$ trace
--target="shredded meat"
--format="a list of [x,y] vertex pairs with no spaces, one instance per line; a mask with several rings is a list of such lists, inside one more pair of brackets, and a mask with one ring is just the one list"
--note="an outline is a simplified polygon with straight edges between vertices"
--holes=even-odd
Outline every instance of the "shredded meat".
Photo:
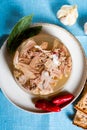
[[26,89],[31,91],[32,93],[37,94],[48,94],[53,92],[53,88],[57,85],[58,80],[62,79],[63,76],[67,77],[70,72],[71,72],[72,66],[72,62],[71,58],[67,49],[64,45],[59,46],[59,41],[56,39],[55,38],[52,50],[48,50],[48,42],[43,42],[41,43],[43,44],[39,45],[32,39],[27,39],[19,46],[15,53],[13,61],[14,69],[14,75],[18,82]]

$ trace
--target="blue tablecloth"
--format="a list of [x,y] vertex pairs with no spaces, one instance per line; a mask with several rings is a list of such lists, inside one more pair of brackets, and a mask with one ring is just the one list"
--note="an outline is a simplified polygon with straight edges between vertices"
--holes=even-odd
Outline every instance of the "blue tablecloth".
[[[77,0],[79,1],[74,0],[70,1],[72,0],[0,0],[0,46],[10,32],[15,23],[22,17],[26,15],[33,14],[34,14],[33,23],[38,22],[44,22],[51,23],[62,26],[63,27],[73,33],[81,43],[87,55],[87,37],[84,33],[83,28],[84,23],[87,21],[87,1],[85,0]],[[29,113],[22,110],[11,104],[6,98],[2,92],[1,90],[0,93],[0,130],[45,130],[80,130],[82,129],[78,127],[73,125],[72,122],[75,111],[73,107],[75,105],[73,104],[69,105],[67,108],[62,111],[58,113],[54,113],[45,115],[38,115]],[[65,26],[62,24],[60,22],[56,17],[56,13],[59,8],[65,4],[77,4],[78,8],[79,16],[77,21],[75,25],[71,26],[72,27]]]

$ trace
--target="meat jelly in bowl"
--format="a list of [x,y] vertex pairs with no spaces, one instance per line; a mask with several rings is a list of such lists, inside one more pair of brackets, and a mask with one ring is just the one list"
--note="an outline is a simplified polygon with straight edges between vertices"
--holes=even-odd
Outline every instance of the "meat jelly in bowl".
[[28,39],[24,40],[21,44],[16,51],[12,61],[13,61],[13,74],[17,82],[22,88],[26,90],[26,92],[31,93],[37,96],[49,96],[59,92],[64,86],[65,82],[66,83],[70,76],[72,68],[72,59],[70,54],[68,50],[64,44],[57,38],[44,32],[42,32],[37,35]]

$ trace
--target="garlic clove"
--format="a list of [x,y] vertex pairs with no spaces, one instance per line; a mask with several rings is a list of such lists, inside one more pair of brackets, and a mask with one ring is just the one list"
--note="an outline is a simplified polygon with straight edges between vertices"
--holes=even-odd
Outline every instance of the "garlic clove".
[[84,25],[84,31],[87,36],[87,21]]
[[75,4],[74,6],[68,5],[64,5],[60,8],[61,9],[57,11],[57,18],[60,19],[61,22],[65,25],[69,25],[70,26],[74,24],[75,24],[76,21],[78,16],[77,6]]

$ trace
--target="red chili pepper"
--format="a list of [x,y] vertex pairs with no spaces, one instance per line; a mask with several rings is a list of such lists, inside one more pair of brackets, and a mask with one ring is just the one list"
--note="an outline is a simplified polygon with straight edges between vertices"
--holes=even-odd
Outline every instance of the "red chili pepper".
[[69,102],[70,101],[74,98],[73,94],[69,93],[62,95],[60,95],[58,96],[53,99],[52,102],[53,103],[59,106],[64,104],[65,103]]
[[69,102],[64,102],[66,103],[62,104],[59,106],[61,109],[68,105],[71,101],[67,101]]
[[35,107],[36,107],[42,110],[46,111],[55,112],[59,112],[61,110],[59,106],[57,106],[54,104],[46,100],[42,99],[43,100],[39,100],[35,103]]

